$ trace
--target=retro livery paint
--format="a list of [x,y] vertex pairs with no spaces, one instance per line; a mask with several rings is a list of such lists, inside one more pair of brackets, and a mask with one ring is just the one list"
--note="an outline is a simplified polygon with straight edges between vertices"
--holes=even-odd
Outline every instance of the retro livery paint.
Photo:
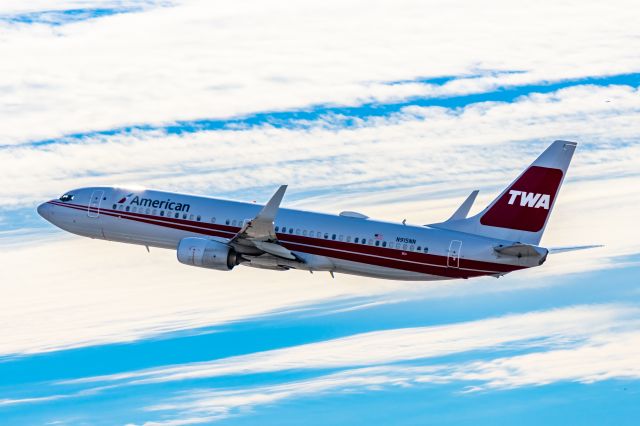
[[482,212],[470,218],[465,217],[471,205],[465,202],[463,215],[456,214],[454,219],[426,226],[416,226],[373,220],[364,215],[348,212],[336,215],[289,209],[279,207],[286,187],[282,186],[265,206],[205,197],[150,190],[133,190],[116,187],[92,187],[70,191],[59,199],[46,202],[38,207],[38,213],[53,224],[67,231],[88,237],[177,250],[181,263],[221,270],[230,270],[237,265],[276,270],[326,271],[400,280],[429,280],[497,276],[544,263],[549,250],[538,246],[576,145],[574,142],[556,141]]

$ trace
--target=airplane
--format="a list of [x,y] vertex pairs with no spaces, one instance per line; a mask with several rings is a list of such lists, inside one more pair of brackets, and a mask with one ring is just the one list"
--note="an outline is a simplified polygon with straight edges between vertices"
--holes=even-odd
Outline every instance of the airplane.
[[499,277],[511,272],[542,265],[551,253],[597,247],[582,246],[547,249],[539,244],[576,147],[578,143],[559,140],[554,142],[491,203],[481,213],[467,217],[479,191],[473,191],[449,219],[443,222],[420,226],[374,220],[358,212],[344,211],[337,215],[292,209],[280,208],[287,186],[282,184],[265,205],[169,192],[121,187],[92,187],[76,189],[38,206],[39,215],[63,230],[86,237],[167,249],[176,250],[178,261],[187,265],[229,272],[238,265],[281,271],[290,269],[350,274],[383,279],[424,281],[489,276]]

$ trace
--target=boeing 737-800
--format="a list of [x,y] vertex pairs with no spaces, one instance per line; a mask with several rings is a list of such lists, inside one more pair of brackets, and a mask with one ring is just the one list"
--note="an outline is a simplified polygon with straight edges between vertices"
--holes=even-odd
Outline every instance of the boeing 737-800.
[[[92,187],[73,190],[38,207],[38,213],[51,223],[67,231],[87,237],[176,250],[178,260],[184,264],[228,272],[238,265],[281,271],[292,269],[311,271],[325,271],[399,280],[435,280],[484,276],[501,276],[510,272],[542,265],[550,251],[539,244],[576,146],[575,142],[555,141],[483,211],[473,217],[467,217],[478,191],[474,191],[447,221],[421,226],[373,220],[363,214],[347,211],[336,215],[280,208],[287,185],[281,186],[264,206],[214,198],[151,190],[137,190],[118,187]],[[558,249],[563,252],[591,246]]]

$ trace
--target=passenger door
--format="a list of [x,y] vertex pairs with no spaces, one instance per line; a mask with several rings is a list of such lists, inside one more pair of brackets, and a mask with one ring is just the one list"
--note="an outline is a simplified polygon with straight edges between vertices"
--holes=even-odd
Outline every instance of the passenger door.
[[448,252],[447,266],[453,268],[459,268],[459,263],[460,255],[461,251],[462,241],[458,240],[451,240],[450,245]]
[[104,190],[93,190],[88,206],[88,216],[96,219],[99,215],[101,202],[104,196]]

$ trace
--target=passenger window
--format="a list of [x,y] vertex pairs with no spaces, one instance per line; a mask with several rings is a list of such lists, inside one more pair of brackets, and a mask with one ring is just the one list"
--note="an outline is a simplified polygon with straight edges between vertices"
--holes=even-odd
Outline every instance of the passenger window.
[[354,242],[354,243],[358,243],[359,242],[359,238],[357,237],[355,237]]
[[336,240],[336,234],[332,234],[332,240]]
[[226,225],[229,225],[230,223],[229,219],[228,218],[225,222]]
[[382,247],[386,247],[387,246],[387,242],[385,241],[382,242]]
[[[210,223],[216,223],[216,218],[214,217],[212,217],[210,221],[212,222]],[[193,215],[191,215],[191,219],[193,219]]]
[[328,239],[329,235],[330,234],[326,233],[324,235],[324,239]]
[[113,204],[113,210],[116,210],[117,209],[117,205],[115,204]]
[[232,222],[232,226],[236,226],[237,222],[238,221],[234,220]]
[[135,207],[132,207],[132,211],[135,212],[137,212],[137,207],[133,206]]
[[421,250],[421,246],[417,246],[417,247],[416,251],[420,252]]
[[300,235],[301,233],[300,229],[298,227],[296,230],[296,235]]
[[396,248],[399,249],[400,249],[401,245],[400,243],[396,243]]
[[160,211],[160,216],[164,216],[165,211],[164,213],[164,211]]
[[176,212],[174,216],[175,218],[179,218],[180,214]]
[[414,251],[414,245],[410,245],[409,249],[410,251]]
[[275,228],[275,232],[278,232],[279,231],[279,227],[277,225]]
[[314,237],[315,235],[314,231],[310,231],[309,234],[310,237]]
[[183,215],[183,219],[187,219],[187,215],[185,212]]
[[338,241],[343,241],[344,240],[344,236],[343,235],[339,235],[338,239],[340,240]]
[[302,235],[306,237],[307,235],[307,230],[303,230],[302,233]]
[[347,236],[346,238],[346,242],[349,243],[351,242],[351,236]]
[[362,239],[362,244],[365,245],[367,244],[367,239],[365,238]]
[[127,206],[125,209],[127,212],[130,211],[130,206]]
[[376,240],[375,242],[375,246],[379,246],[380,242],[381,241]]
[[197,221],[201,221],[201,216],[198,215],[196,218]]
[[293,228],[289,228],[289,234],[293,234],[294,231]]
[[428,253],[428,247],[424,247],[423,251],[424,251],[425,254]]
[[151,211],[148,207],[146,210],[146,214],[150,214]]
[[407,250],[407,244],[403,244],[403,250]]
[[157,210],[155,209],[153,209],[152,213],[153,215],[157,215]]

